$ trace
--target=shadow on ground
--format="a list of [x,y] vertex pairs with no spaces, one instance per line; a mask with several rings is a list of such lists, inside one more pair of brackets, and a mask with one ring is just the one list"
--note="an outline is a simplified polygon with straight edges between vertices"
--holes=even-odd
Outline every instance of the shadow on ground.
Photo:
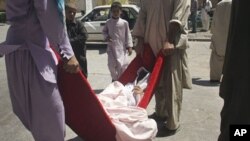
[[192,81],[193,84],[202,86],[215,87],[219,86],[221,84],[218,82],[211,82],[208,80],[201,80],[201,78],[193,78]]

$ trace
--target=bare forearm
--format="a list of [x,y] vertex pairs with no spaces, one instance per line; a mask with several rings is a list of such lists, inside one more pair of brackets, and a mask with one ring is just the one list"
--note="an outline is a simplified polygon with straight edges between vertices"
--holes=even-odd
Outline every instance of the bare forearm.
[[170,43],[175,45],[176,43],[176,38],[181,35],[180,34],[181,29],[180,25],[174,22],[173,22],[169,24],[169,29],[167,35],[168,33],[167,37],[167,41]]

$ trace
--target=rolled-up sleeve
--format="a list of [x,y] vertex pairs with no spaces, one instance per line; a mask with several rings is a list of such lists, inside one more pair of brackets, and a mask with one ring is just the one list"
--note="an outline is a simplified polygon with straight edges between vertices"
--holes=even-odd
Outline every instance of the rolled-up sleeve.
[[190,7],[191,1],[189,0],[175,0],[174,3],[174,9],[172,17],[172,20],[170,20],[170,24],[173,23],[173,22],[178,24],[183,28],[187,23],[188,18],[190,14]]
[[[74,53],[70,44],[66,29],[66,25],[65,24],[64,19],[60,19],[59,10],[58,12],[56,0],[34,0],[34,6],[40,23],[43,30],[43,31],[47,37],[52,47],[56,47],[56,50],[58,50],[62,56],[63,57],[68,59],[72,57],[74,54]],[[62,15],[64,15],[64,10],[60,12],[62,12]]]
[[173,24],[172,23],[179,25],[179,26],[180,31],[175,40],[175,47],[177,48],[184,49],[188,47],[188,43],[187,30],[186,26],[188,21],[188,18],[190,14],[190,9],[191,1],[189,0],[174,0],[174,9],[173,13],[172,18],[169,22],[169,24]]

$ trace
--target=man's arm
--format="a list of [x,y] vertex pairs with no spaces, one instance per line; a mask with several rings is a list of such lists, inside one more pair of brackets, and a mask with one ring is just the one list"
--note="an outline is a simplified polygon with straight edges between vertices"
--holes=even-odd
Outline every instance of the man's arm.
[[172,20],[170,20],[168,34],[171,35],[167,37],[169,37],[169,41],[174,43],[176,47],[180,47],[178,45],[178,40],[175,40],[182,34],[187,34],[187,32],[185,28],[187,24],[188,18],[190,14],[190,0],[175,0],[174,3],[174,9],[172,17]]
[[76,37],[70,38],[70,42],[80,42],[85,43],[88,38],[88,34],[86,29],[84,25],[84,24],[79,21],[77,21],[77,32],[78,30]]
[[104,40],[107,41],[111,41],[111,39],[109,35],[109,31],[108,26],[109,22],[107,21],[103,28],[102,33],[104,37]]
[[187,23],[188,17],[190,14],[190,7],[191,1],[189,0],[175,0],[173,5],[174,5],[172,20],[170,20],[167,35],[167,40],[164,45],[163,50],[163,54],[168,55],[172,54],[174,49],[177,48],[181,48],[185,49],[187,46],[187,32],[185,28],[185,27]]
[[129,27],[127,20],[125,23],[126,32],[125,30],[125,37],[126,35],[125,40],[125,47],[127,48],[129,56],[130,55],[132,54],[133,41]]
[[[79,65],[74,56],[74,53],[70,44],[66,30],[65,22],[64,19],[60,19],[60,18],[64,18],[59,15],[64,15],[64,9],[59,13],[57,6],[56,0],[34,0],[34,6],[40,23],[42,28],[52,47],[57,47],[55,48],[59,51],[63,58],[67,60],[65,67],[64,67],[66,71],[71,72],[75,72],[79,71]],[[64,8],[64,4],[62,2],[63,6]]]

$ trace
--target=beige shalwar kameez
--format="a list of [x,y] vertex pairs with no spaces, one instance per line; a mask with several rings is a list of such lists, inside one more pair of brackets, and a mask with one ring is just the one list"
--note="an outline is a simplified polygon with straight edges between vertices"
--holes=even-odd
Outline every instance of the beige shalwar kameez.
[[187,20],[190,13],[190,0],[143,0],[141,5],[141,9],[134,28],[132,34],[135,36],[144,38],[144,43],[149,43],[156,56],[163,47],[165,41],[167,41],[167,36],[168,28],[169,24],[173,22],[178,23],[181,27],[181,33],[177,35],[175,49],[174,54],[166,57],[166,61],[160,83],[158,86],[155,96],[156,98],[156,114],[161,117],[167,117],[167,125],[166,125],[168,129],[177,129],[179,126],[179,121],[182,99],[182,87],[191,88],[192,83],[187,63],[187,58],[186,49],[188,46],[186,26]]
[[211,27],[212,38],[210,47],[212,50],[210,60],[210,80],[220,80],[222,72],[222,68],[224,63],[225,52],[227,43],[227,39],[229,30],[230,17],[231,11],[231,6],[232,0],[224,0],[217,4],[213,19],[213,21]]

